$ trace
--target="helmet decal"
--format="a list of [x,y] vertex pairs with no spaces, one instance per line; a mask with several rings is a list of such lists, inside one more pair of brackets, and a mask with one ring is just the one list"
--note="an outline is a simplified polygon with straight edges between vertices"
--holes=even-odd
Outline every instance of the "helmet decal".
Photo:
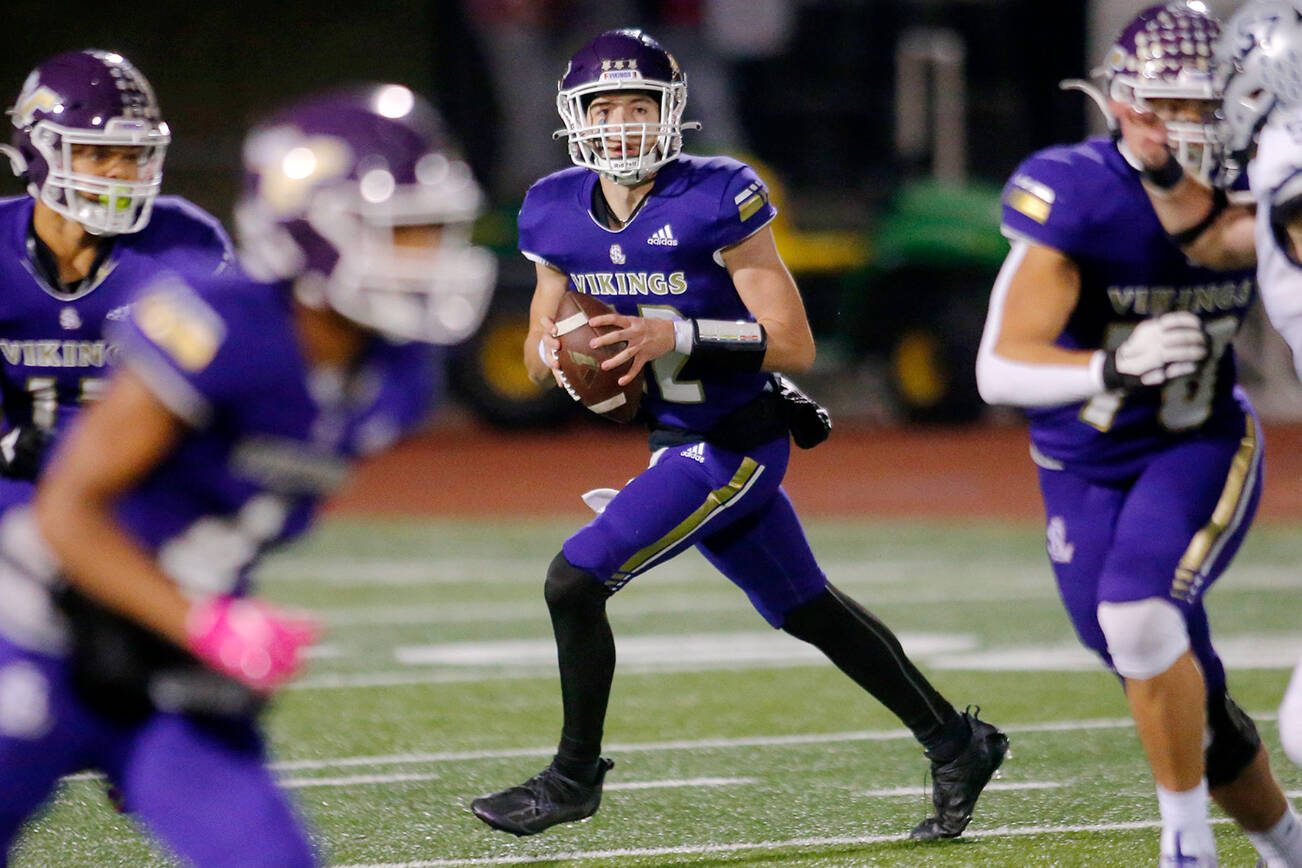
[[37,111],[48,112],[63,101],[59,95],[49,88],[34,81],[38,86],[29,93],[25,92],[21,94],[12,111],[14,125],[20,127],[27,127],[32,124]]

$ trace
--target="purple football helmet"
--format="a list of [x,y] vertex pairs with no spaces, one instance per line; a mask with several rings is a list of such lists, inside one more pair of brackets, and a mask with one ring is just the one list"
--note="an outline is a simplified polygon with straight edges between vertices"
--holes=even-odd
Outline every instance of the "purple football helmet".
[[[469,336],[483,319],[496,276],[496,261],[489,251],[469,244],[470,231],[483,199],[469,167],[456,152],[434,107],[405,87],[389,84],[363,87],[316,96],[293,105],[251,130],[244,143],[245,184],[235,215],[242,266],[260,279],[293,281],[298,299],[310,305],[329,307],[360,325],[398,339],[451,345]],[[438,244],[404,245],[395,239],[403,227],[441,226]]]
[[[148,223],[153,201],[160,190],[164,157],[170,134],[149,81],[130,63],[117,53],[94,50],[61,53],[45,61],[29,74],[13,107],[7,111],[13,125],[13,147],[4,147],[16,173],[26,181],[29,193],[54,211],[82,225],[87,232],[101,236],[137,232]],[[78,146],[127,147],[134,149],[134,178],[109,177],[73,171],[73,154]]]
[[1152,99],[1190,99],[1206,101],[1207,117],[1199,121],[1166,121],[1166,129],[1174,154],[1186,170],[1207,181],[1213,170],[1210,125],[1219,97],[1213,78],[1213,48],[1220,31],[1219,23],[1200,0],[1184,0],[1152,6],[1140,12],[1118,36],[1101,71],[1105,79],[1105,91],[1109,97],[1144,111],[1153,112]]
[[[639,29],[606,31],[579,50],[571,59],[558,85],[557,109],[566,128],[555,133],[555,137],[566,136],[572,161],[625,185],[636,185],[678,156],[681,150],[683,129],[699,128],[699,124],[682,122],[687,96],[686,78],[674,58],[662,45]],[[589,124],[586,109],[596,95],[620,90],[642,92],[660,100],[659,123]],[[618,155],[607,155],[606,141],[617,139],[624,145]],[[655,140],[651,148],[644,147],[647,140]]]

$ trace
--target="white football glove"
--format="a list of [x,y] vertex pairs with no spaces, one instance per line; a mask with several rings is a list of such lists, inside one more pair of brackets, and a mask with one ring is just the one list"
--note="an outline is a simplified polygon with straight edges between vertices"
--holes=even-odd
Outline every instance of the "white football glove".
[[1117,349],[1108,351],[1103,368],[1104,383],[1109,388],[1130,388],[1160,385],[1172,379],[1192,374],[1207,354],[1207,340],[1198,317],[1186,310],[1167,313],[1141,322]]

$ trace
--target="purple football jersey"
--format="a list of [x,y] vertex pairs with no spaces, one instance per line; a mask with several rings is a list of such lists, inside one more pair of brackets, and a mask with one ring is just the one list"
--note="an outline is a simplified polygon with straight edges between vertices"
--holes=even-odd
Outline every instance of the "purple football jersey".
[[[353,459],[371,448],[378,401],[403,389],[391,389],[389,380],[409,376],[412,348],[375,340],[353,375],[345,380],[341,372],[308,368],[293,326],[289,287],[257,283],[237,274],[224,279],[202,281],[166,276],[143,292],[110,336],[120,348],[120,363],[140,375],[160,399],[191,428],[172,453],[120,501],[118,514],[125,527],[158,557],[162,569],[186,589],[210,594],[244,590],[247,571],[263,551],[301,533],[310,523],[322,498],[342,483]],[[394,400],[400,428],[416,398]]]
[[[530,188],[519,214],[519,247],[526,257],[547,264],[567,274],[574,289],[599,297],[623,314],[674,319],[694,318],[755,321],[740,298],[718,253],[762,229],[777,214],[764,184],[749,166],[727,157],[707,158],[683,155],[660,169],[644,204],[624,228],[613,230],[598,222],[590,210],[597,173],[576,166],[545,177]],[[767,374],[706,374],[690,382],[675,379],[687,358],[673,351],[652,364],[642,405],[655,424],[703,432],[711,430],[724,415],[755,397],[770,380]]]
[[1018,167],[1003,192],[1003,233],[1013,241],[1026,240],[1061,251],[1078,265],[1081,281],[1080,298],[1056,344],[1069,349],[1116,348],[1140,321],[1171,310],[1189,310],[1201,319],[1209,340],[1208,358],[1195,373],[1159,387],[1107,392],[1079,404],[1028,409],[1032,442],[1042,456],[1092,474],[1126,475],[1183,432],[1241,429],[1243,414],[1235,389],[1236,367],[1231,342],[1256,293],[1254,271],[1215,271],[1193,265],[1164,233],[1137,175],[1109,138],[1097,137],[1072,146],[1058,146],[1034,154]]
[[215,218],[180,197],[158,197],[149,224],[137,233],[115,237],[112,250],[95,274],[72,293],[50,286],[33,263],[29,246],[29,230],[34,200],[25,196],[0,200],[0,358],[0,390],[6,427],[35,423],[57,434],[64,431],[84,399],[95,397],[115,353],[104,337],[106,323],[125,317],[133,294],[164,270],[173,269],[198,274],[215,274],[234,261],[232,244]]

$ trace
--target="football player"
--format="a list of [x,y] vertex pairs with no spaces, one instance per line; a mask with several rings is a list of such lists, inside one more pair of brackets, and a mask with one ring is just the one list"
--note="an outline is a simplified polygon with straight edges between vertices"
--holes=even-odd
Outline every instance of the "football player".
[[114,353],[104,337],[105,324],[124,317],[132,293],[164,268],[179,268],[212,274],[224,269],[232,259],[231,245],[217,220],[181,197],[159,195],[169,132],[149,81],[120,54],[88,49],[63,53],[45,60],[30,73],[8,115],[12,124],[12,146],[2,145],[15,173],[26,182],[28,195],[0,199],[0,367],[0,396],[5,434],[0,441],[0,504],[28,497],[26,486],[11,480],[33,480],[41,469],[49,439],[64,431],[84,401],[97,396]]
[[[1224,90],[1215,128],[1219,167],[1216,189],[1210,189],[1166,168],[1167,184],[1146,186],[1167,230],[1196,239],[1186,250],[1191,257],[1209,261],[1239,260],[1256,263],[1262,301],[1269,318],[1292,349],[1295,368],[1302,377],[1302,209],[1302,142],[1296,122],[1302,118],[1302,4],[1285,0],[1251,0],[1232,17],[1216,47],[1216,75]],[[1126,142],[1152,172],[1161,173],[1170,163],[1165,131],[1146,113],[1130,113],[1122,118],[1121,129]],[[1300,662],[1287,689],[1278,717],[1281,739],[1290,758],[1302,765],[1302,666]],[[1228,207],[1220,188],[1244,180],[1245,170],[1254,208]]]
[[1006,754],[1007,737],[973,714],[958,712],[917,670],[887,626],[828,581],[816,562],[782,485],[792,436],[804,447],[820,442],[831,428],[826,413],[775,371],[809,369],[816,351],[800,295],[776,248],[770,223],[776,213],[764,184],[750,167],[729,158],[681,154],[687,81],[672,55],[641,30],[602,33],[574,55],[559,85],[558,106],[574,167],[543,178],[529,190],[519,216],[519,248],[536,265],[537,280],[523,360],[535,382],[550,382],[558,373],[555,311],[568,287],[595,295],[617,309],[590,322],[617,328],[593,341],[593,347],[628,342],[603,368],[633,362],[622,383],[649,369],[642,411],[650,429],[651,465],[619,491],[599,490],[584,497],[600,514],[566,541],[546,572],[545,592],[558,649],[564,723],[553,763],[524,784],[473,800],[473,813],[494,828],[523,836],[590,816],[599,806],[604,778],[614,763],[599,755],[616,654],[606,611],[607,599],[629,581],[694,545],[723,574],[740,587],[767,623],[815,646],[909,726],[931,758],[936,815],[922,820],[912,834],[922,839],[957,836],[968,825],[977,797]]
[[1004,190],[1003,230],[1012,247],[993,289],[977,366],[978,384],[985,401],[1026,407],[1047,521],[1047,550],[1064,604],[1081,640],[1120,676],[1155,781],[1162,820],[1161,865],[1216,865],[1207,801],[1209,794],[1240,824],[1269,866],[1302,866],[1302,828],[1272,774],[1256,728],[1228,693],[1225,671],[1212,643],[1202,597],[1225,570],[1251,524],[1260,495],[1262,450],[1260,425],[1247,398],[1235,384],[1233,338],[1255,295],[1254,277],[1241,258],[1218,261],[1219,270],[1191,263],[1184,252],[1214,220],[1190,233],[1165,231],[1144,189],[1205,183],[1213,164],[1206,123],[1218,104],[1210,60],[1219,25],[1199,2],[1177,2],[1145,8],[1120,34],[1101,73],[1104,91],[1091,93],[1118,118],[1145,111],[1161,126],[1170,145],[1160,166],[1151,167],[1121,140],[1104,136],[1035,153],[1018,167]]
[[389,378],[398,375],[391,339],[449,344],[468,336],[482,316],[495,276],[493,256],[466,240],[481,194],[465,163],[453,150],[432,107],[405,87],[383,84],[303,100],[254,129],[244,143],[245,183],[237,219],[244,273],[203,278],[192,271],[163,274],[148,284],[111,335],[122,356],[103,396],[82,415],[39,484],[33,505],[11,508],[0,521],[0,762],[0,853],[63,774],[88,766],[102,770],[121,795],[120,804],[189,865],[287,867],[317,864],[308,839],[266,767],[256,713],[272,692],[294,675],[316,630],[310,622],[250,597],[250,571],[263,553],[307,530],[324,496],[341,482],[354,458],[375,445],[367,423]]

